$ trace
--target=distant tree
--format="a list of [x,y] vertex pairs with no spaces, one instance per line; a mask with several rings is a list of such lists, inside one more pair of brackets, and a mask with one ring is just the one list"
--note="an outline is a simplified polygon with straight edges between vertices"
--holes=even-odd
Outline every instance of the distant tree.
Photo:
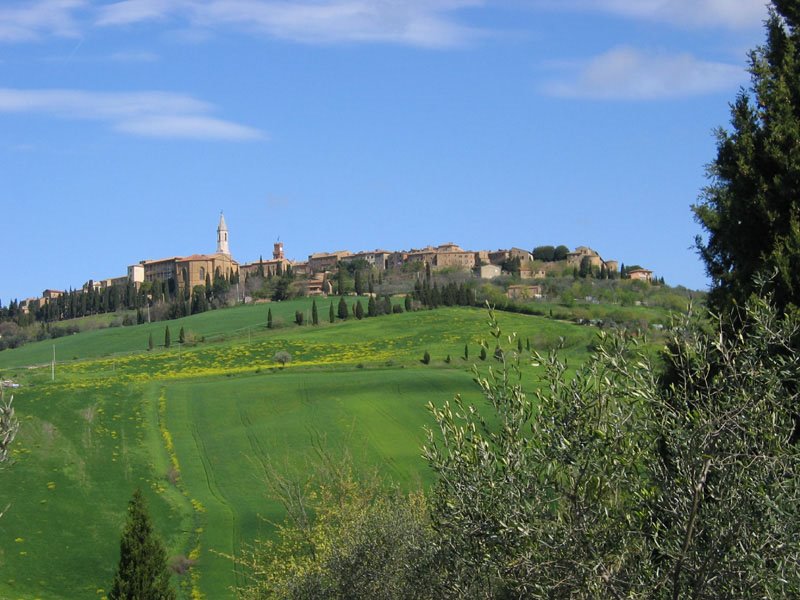
[[329,322],[334,324],[335,320],[335,316],[333,304],[333,301],[330,302],[329,311]]
[[362,305],[360,301],[361,300],[357,300],[354,311],[355,317],[359,320],[363,319],[364,315],[364,313]]
[[451,362],[451,358],[450,354],[448,354],[445,359],[445,363],[450,364]]
[[522,353],[523,349],[523,345],[521,337],[518,337],[517,340],[517,349],[520,354]]
[[304,315],[303,311],[298,310],[296,311],[295,312],[295,321],[298,326],[302,326],[303,324],[304,319]]
[[273,326],[273,318],[271,308],[268,308],[267,321],[267,328],[272,330]]
[[578,275],[583,278],[591,277],[592,273],[592,259],[588,256],[584,256],[581,260]]
[[465,344],[464,349],[464,359],[467,360],[469,359],[469,349],[468,344]]
[[154,348],[154,344],[152,332],[149,333],[148,344],[148,350],[152,350]]
[[368,293],[370,294],[374,294],[374,284],[372,276],[370,276],[368,284]]
[[481,349],[479,357],[481,361],[485,361],[487,357],[486,347],[482,346],[481,345]]
[[272,300],[276,301],[280,301],[285,300],[289,298],[289,287],[291,281],[289,277],[285,276],[281,276],[277,281],[272,296]]
[[383,297],[382,308],[383,315],[384,314],[391,314],[392,312],[392,305],[391,298],[387,295]]
[[566,259],[569,252],[569,247],[562,245],[560,245],[555,248],[554,253],[554,261],[561,261]]
[[404,299],[404,306],[406,311],[409,312],[412,310],[412,303],[411,296],[407,294]]
[[374,296],[370,296],[368,301],[368,305],[367,314],[370,317],[374,317],[378,315],[377,305]]
[[166,326],[165,330],[164,339],[164,344],[165,348],[169,348],[171,343],[170,333],[169,326]]
[[534,248],[532,253],[534,260],[539,260],[545,262],[552,262],[555,258],[555,246],[539,246]]
[[346,320],[349,316],[349,312],[347,304],[344,298],[345,297],[341,297],[338,304],[338,318],[342,320]]
[[354,276],[354,283],[355,291],[357,295],[361,295],[364,293],[363,278],[362,271],[356,270]]
[[340,262],[339,265],[337,275],[337,295],[343,296],[345,292],[345,270]]
[[181,326],[179,333],[179,342],[182,344],[186,343],[185,342],[185,331],[183,326]]
[[312,300],[312,325],[318,325],[319,323],[318,312],[316,303],[316,299]]
[[121,537],[119,562],[108,596],[109,600],[175,600],[176,594],[169,584],[169,572],[167,568],[166,553],[162,543],[155,533],[141,491],[137,488],[128,506],[128,517]]
[[530,340],[529,338],[526,338],[526,350],[530,352],[531,351],[531,347]]
[[421,360],[422,363],[426,365],[430,363],[430,354],[427,349],[423,354],[423,358]]
[[281,350],[276,352],[273,356],[273,361],[279,363],[283,369],[288,362],[291,362],[292,358],[290,353],[284,350]]

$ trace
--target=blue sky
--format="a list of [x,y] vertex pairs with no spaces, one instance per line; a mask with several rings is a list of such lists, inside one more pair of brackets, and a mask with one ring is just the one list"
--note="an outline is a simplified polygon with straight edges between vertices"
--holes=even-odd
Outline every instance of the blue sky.
[[119,276],[138,260],[214,251],[219,210],[225,210],[234,258],[245,263],[268,255],[279,236],[289,257],[299,260],[316,251],[412,248],[452,241],[472,250],[548,244],[590,245],[606,257],[647,266],[671,283],[704,289],[708,280],[691,244],[700,231],[689,210],[705,183],[705,165],[715,157],[714,128],[728,125],[728,104],[747,81],[747,51],[763,40],[764,2],[755,0],[1,0],[0,5],[0,201],[5,259],[0,262],[0,301],[39,295],[43,289],[77,287],[87,280]]

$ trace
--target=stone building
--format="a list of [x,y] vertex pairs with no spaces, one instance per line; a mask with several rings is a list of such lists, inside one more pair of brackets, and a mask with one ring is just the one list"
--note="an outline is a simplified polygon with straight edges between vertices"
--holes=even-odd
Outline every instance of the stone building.
[[637,280],[651,282],[653,273],[651,270],[641,268],[639,269],[634,269],[627,272],[628,277],[632,280]]
[[342,257],[340,260],[345,263],[357,260],[364,260],[366,263],[380,271],[386,270],[389,268],[391,252],[384,250],[377,249],[373,251],[365,251]]
[[316,253],[309,256],[307,270],[309,274],[331,270],[335,269],[339,261],[352,255],[349,251],[343,250],[330,253]]
[[507,290],[507,297],[510,299],[527,299],[542,298],[542,288],[538,285],[510,285]]

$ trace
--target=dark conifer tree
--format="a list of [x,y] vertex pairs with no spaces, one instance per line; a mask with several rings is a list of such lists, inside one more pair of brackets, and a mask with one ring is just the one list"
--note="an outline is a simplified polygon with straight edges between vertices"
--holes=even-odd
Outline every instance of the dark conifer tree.
[[318,312],[316,303],[316,299],[312,300],[312,325],[318,325],[319,323]]
[[354,308],[354,316],[359,320],[363,319],[364,315],[363,307],[360,301],[361,300],[357,300],[355,305]]
[[329,309],[329,319],[330,323],[334,323],[335,321],[335,316],[333,304],[333,301],[331,301]]
[[272,330],[273,326],[273,318],[271,310],[271,308],[268,309],[267,322],[267,328]]
[[141,491],[137,489],[128,505],[128,516],[121,538],[119,563],[108,596],[109,600],[175,600],[176,594],[169,584],[169,577],[164,546],[155,533]]
[[185,342],[185,331],[183,326],[181,326],[179,333],[179,342],[182,344],[186,343]]
[[171,343],[169,326],[165,326],[164,344],[165,348],[169,348]]
[[148,342],[148,350],[152,350],[154,346],[153,336],[152,335],[152,331],[149,335]]
[[410,295],[406,295],[404,299],[404,306],[406,311],[409,312],[412,310],[412,303]]
[[368,301],[368,305],[367,314],[370,317],[374,317],[378,315],[377,306],[374,296],[370,296]]
[[341,297],[338,304],[338,315],[339,319],[346,320],[349,315],[349,310],[346,302],[344,298],[345,297]]

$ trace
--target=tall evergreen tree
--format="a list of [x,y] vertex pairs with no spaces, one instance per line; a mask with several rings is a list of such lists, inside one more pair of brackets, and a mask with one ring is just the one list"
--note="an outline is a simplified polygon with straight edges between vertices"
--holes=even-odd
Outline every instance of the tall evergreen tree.
[[759,272],[771,277],[775,303],[782,312],[791,305],[800,306],[800,271],[795,266],[800,258],[800,72],[800,2],[796,0],[773,0],[766,26],[766,43],[750,53],[751,89],[740,93],[731,107],[731,131],[719,130],[717,134],[717,156],[707,170],[711,183],[704,191],[698,204],[693,207],[696,219],[709,235],[705,242],[698,235],[697,246],[712,282],[709,304],[720,312],[735,304],[741,305],[756,290],[755,275]]
[[170,587],[164,546],[155,533],[141,491],[137,488],[128,506],[128,517],[121,538],[119,563],[108,596],[109,600],[174,600],[176,596],[174,590]]
[[149,334],[148,343],[148,350],[152,350],[154,346],[154,342],[152,332]]
[[164,340],[164,344],[165,348],[169,348],[171,343],[171,340],[170,335],[169,326],[166,326],[165,331]]
[[357,319],[360,320],[363,318],[364,314],[363,307],[360,301],[361,300],[357,300],[354,309],[354,314]]
[[318,325],[319,323],[318,312],[316,303],[316,299],[312,300],[312,325]]
[[185,342],[185,331],[183,325],[180,329],[179,334],[179,342],[182,344],[186,343]]
[[335,316],[333,304],[333,301],[331,301],[329,309],[329,322],[334,324],[335,320]]
[[345,297],[341,297],[338,304],[338,317],[343,320],[347,319],[349,315],[349,310],[346,302],[344,298]]

